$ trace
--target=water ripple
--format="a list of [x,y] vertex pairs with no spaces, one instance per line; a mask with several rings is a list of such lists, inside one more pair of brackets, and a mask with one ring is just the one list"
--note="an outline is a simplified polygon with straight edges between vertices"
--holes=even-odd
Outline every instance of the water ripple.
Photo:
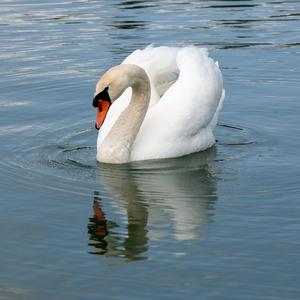
[[[0,65],[0,92],[1,243],[1,292],[5,299],[24,294],[28,299],[81,298],[97,299],[100,291],[103,297],[137,299],[151,298],[194,299],[221,295],[225,298],[268,298],[292,299],[300,289],[295,284],[299,272],[294,263],[299,261],[297,240],[299,200],[298,136],[299,102],[299,1],[266,0],[262,1],[187,1],[175,0],[153,1],[99,1],[95,0],[57,1],[2,0],[0,14]],[[180,158],[133,163],[122,166],[110,166],[96,162],[96,133],[93,123],[95,113],[91,104],[95,83],[104,70],[119,63],[132,51],[152,43],[156,45],[181,45],[192,44],[208,47],[212,57],[220,62],[227,96],[216,132],[217,144],[209,150]],[[123,265],[131,260],[137,263]]]

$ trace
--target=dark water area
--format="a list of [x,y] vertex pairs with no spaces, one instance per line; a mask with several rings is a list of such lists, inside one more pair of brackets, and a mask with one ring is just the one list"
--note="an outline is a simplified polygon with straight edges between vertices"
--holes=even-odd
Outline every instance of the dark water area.
[[[300,167],[299,162],[300,68],[300,2],[291,0],[245,1],[67,1],[1,0],[0,7],[0,212],[0,299],[294,299],[300,299]],[[133,163],[125,166],[109,166],[95,163],[97,132],[94,128],[95,112],[92,102],[95,85],[100,75],[108,68],[119,63],[134,50],[150,44],[174,46],[193,44],[208,48],[212,57],[219,62],[223,74],[226,98],[216,131],[217,145],[207,151],[176,159]]]

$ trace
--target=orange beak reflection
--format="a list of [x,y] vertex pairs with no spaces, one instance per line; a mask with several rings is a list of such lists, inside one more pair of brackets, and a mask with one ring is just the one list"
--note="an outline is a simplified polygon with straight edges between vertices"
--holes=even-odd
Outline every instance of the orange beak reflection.
[[97,114],[95,126],[98,131],[102,125],[104,121],[110,106],[110,103],[108,101],[102,100],[101,99],[98,101]]

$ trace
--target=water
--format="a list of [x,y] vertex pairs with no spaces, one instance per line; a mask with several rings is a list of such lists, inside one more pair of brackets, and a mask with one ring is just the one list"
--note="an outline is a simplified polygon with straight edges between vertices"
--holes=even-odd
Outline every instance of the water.
[[[0,6],[0,144],[0,186],[1,192],[0,231],[0,299],[293,299],[300,299],[299,194],[300,190],[299,149],[300,3],[292,0],[242,1],[64,1],[2,0]],[[208,48],[212,57],[221,63],[227,95],[216,133],[218,144],[208,151],[181,158],[115,167],[97,164],[95,160],[96,131],[94,127],[95,111],[91,104],[96,80],[106,69],[120,62],[136,48],[142,48],[151,43],[158,45],[179,45],[194,44]]]

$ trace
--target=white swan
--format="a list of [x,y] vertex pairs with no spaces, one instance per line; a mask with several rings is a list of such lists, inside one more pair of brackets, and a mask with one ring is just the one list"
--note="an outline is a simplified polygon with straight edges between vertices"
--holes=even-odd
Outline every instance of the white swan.
[[136,50],[124,60],[122,64],[112,68],[105,73],[97,83],[93,105],[99,109],[96,121],[96,128],[100,129],[97,142],[97,160],[106,163],[126,163],[132,161],[177,157],[207,149],[215,143],[213,132],[217,122],[218,114],[222,106],[225,94],[223,87],[222,75],[218,65],[208,55],[206,49],[191,46],[182,48],[172,47],[154,47],[150,46],[142,50]]

